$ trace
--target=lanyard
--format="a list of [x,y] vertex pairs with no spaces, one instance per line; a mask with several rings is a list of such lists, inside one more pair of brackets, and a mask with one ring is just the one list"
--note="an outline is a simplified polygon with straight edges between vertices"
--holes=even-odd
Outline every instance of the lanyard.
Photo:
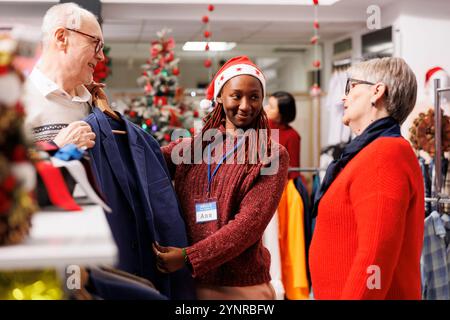
[[239,142],[237,143],[233,149],[223,156],[221,160],[217,163],[217,165],[211,175],[211,144],[208,144],[208,170],[207,174],[208,180],[208,187],[207,191],[209,197],[210,192],[210,188],[212,180],[225,159],[237,150],[242,144],[245,138],[241,138]]

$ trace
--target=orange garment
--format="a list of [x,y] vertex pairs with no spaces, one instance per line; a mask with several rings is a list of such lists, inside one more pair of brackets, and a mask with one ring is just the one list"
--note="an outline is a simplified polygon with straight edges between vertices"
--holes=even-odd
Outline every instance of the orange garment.
[[279,227],[279,240],[281,261],[282,277],[286,297],[291,300],[309,299],[309,289],[306,266],[306,256],[304,236],[304,206],[300,195],[292,179],[290,179],[285,187],[278,207]]

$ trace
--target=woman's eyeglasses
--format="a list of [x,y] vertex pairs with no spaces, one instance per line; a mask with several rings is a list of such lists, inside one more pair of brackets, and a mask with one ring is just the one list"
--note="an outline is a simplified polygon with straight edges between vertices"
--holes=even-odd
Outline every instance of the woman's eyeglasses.
[[103,51],[104,43],[100,38],[99,38],[82,32],[74,29],[69,28],[65,28],[65,29],[70,31],[75,32],[84,36],[94,39],[96,42],[95,50],[95,54],[98,54],[102,49]]
[[350,91],[353,87],[353,84],[360,84],[375,85],[375,83],[370,82],[362,80],[352,79],[354,78],[348,78],[346,83],[345,90],[345,95],[348,95]]

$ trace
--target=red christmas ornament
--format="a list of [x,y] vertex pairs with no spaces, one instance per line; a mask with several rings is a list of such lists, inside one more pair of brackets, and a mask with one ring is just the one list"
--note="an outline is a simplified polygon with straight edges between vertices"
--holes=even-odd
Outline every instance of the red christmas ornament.
[[318,36],[313,36],[310,41],[313,45],[317,43],[319,38]]
[[161,69],[157,68],[159,69],[156,69],[153,71],[154,75],[158,75],[161,71]]
[[11,207],[11,203],[12,204],[9,196],[5,195],[4,193],[0,191],[0,215],[3,214],[7,214]]
[[130,117],[133,118],[137,116],[135,115],[137,115],[135,111],[130,111],[129,114]]
[[199,112],[196,110],[194,110],[193,115],[196,119],[199,115]]
[[195,129],[194,128],[190,128],[189,130],[192,135],[194,135],[195,131]]
[[168,142],[170,142],[171,138],[170,133],[169,135],[168,133],[164,135],[164,139]]
[[211,34],[211,32],[206,30],[205,32],[204,30],[204,37],[206,38],[210,38]]
[[319,4],[319,0],[313,0],[314,5],[318,5]]
[[320,27],[319,23],[316,19],[314,22],[314,29],[319,29]]
[[180,72],[179,68],[173,68],[172,73],[173,75],[177,76],[181,73]]
[[151,120],[150,118],[145,121],[145,122],[147,126],[151,126],[152,124],[152,118]]
[[10,192],[11,192],[16,184],[16,180],[14,176],[13,175],[9,175],[4,181],[2,186],[5,191]]
[[207,23],[209,22],[209,17],[205,15],[205,16],[202,17],[202,22],[206,24]]
[[145,86],[145,91],[148,95],[152,90],[152,87],[150,83],[147,83]]
[[166,56],[165,61],[166,62],[168,63],[174,60],[174,54],[175,53],[171,52]]
[[204,61],[204,65],[206,68],[210,68],[212,64],[211,58],[210,60],[209,58]]
[[23,106],[20,102],[21,101],[18,101],[15,106],[15,110],[18,116],[20,117],[24,117],[25,115],[25,110]]
[[313,62],[313,66],[316,68],[320,68],[321,64],[320,60],[316,60]]
[[210,49],[209,44],[206,44],[205,49],[205,51],[209,51]]
[[210,4],[209,6],[208,4],[208,11],[212,12],[213,10],[214,12],[214,6]]

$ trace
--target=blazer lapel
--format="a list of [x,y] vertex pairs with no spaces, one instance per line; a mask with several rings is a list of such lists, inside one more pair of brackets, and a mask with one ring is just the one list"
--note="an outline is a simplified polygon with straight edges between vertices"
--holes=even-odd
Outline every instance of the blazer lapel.
[[134,205],[132,199],[131,194],[127,180],[126,174],[125,170],[124,165],[121,159],[119,150],[116,143],[110,126],[108,121],[103,113],[98,108],[94,108],[94,112],[97,118],[101,132],[101,144],[105,152],[106,157],[113,173],[132,208],[134,209]]
[[131,125],[129,121],[125,120],[128,137],[129,145],[135,168],[137,173],[138,179],[138,183],[141,193],[145,200],[146,212],[147,219],[150,227],[157,240],[158,237],[155,229],[154,228],[154,221],[150,198],[149,196],[148,185],[147,169],[148,161],[146,161],[145,151],[143,147],[144,143],[140,143],[140,137],[135,127]]

